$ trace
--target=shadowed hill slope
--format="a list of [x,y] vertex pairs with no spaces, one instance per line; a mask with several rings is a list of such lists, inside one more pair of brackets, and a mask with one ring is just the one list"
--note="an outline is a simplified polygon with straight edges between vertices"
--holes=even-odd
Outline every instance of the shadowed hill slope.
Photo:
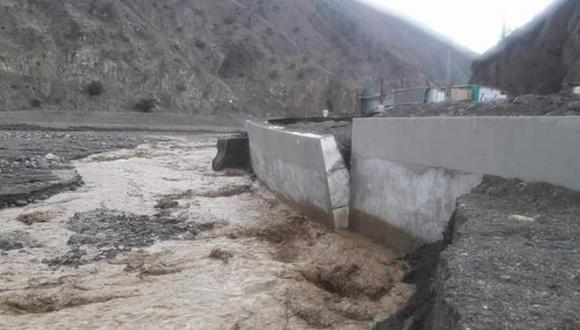
[[356,109],[356,91],[367,82],[375,86],[380,77],[385,77],[388,87],[424,85],[426,81],[444,81],[448,49],[452,57],[452,75],[457,83],[468,80],[471,54],[455,49],[444,41],[396,17],[376,11],[353,0],[271,0],[117,0],[3,0],[0,4],[0,110],[28,110],[36,108],[72,111],[105,111],[176,112],[208,115],[224,113],[249,112],[261,115],[314,114],[324,107],[340,112],[350,112]]
[[547,94],[560,92],[564,84],[571,84],[580,82],[580,2],[576,0],[559,0],[544,13],[526,26],[516,31],[494,49],[490,51],[481,58],[474,62],[472,82],[498,87],[515,95],[528,94]]

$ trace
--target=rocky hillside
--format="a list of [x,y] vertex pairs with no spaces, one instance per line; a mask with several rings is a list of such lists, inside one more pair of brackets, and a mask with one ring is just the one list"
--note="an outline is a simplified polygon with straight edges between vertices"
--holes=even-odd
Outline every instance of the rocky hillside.
[[499,87],[515,95],[526,94],[544,94],[555,93],[561,90],[563,85],[580,82],[580,2],[576,0],[559,0],[543,14],[526,26],[515,32],[499,45],[486,54],[480,59],[474,62],[472,82]]
[[322,108],[329,108],[337,112],[350,112],[356,109],[356,91],[368,82],[375,86],[380,77],[385,77],[388,87],[424,85],[426,81],[444,81],[448,48],[452,57],[452,76],[456,82],[468,81],[472,54],[463,51],[399,18],[378,12],[353,0],[138,0],[1,0],[0,5],[0,111],[35,109],[85,111],[164,111],[203,114],[242,112],[270,115],[317,113]]

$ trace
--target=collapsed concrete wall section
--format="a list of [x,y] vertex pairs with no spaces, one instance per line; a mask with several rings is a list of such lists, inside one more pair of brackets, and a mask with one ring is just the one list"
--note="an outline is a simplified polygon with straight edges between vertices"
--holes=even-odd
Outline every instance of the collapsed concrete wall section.
[[404,248],[440,240],[455,208],[456,199],[478,185],[483,174],[494,175],[509,178],[517,178],[533,182],[545,182],[580,190],[580,117],[486,117],[472,118],[442,117],[438,118],[380,118],[360,119],[354,120],[353,135],[351,177],[351,227],[371,236],[379,235],[388,239],[389,244]]
[[332,135],[320,135],[287,131],[283,128],[265,123],[258,123],[247,121],[246,126],[250,141],[250,150],[253,169],[260,180],[283,199],[299,208],[307,214],[333,228],[346,228],[348,224],[349,210],[349,174],[336,142]]

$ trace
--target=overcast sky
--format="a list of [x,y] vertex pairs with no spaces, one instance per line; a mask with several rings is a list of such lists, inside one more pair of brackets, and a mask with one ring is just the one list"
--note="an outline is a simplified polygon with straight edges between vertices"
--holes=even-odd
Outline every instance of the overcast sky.
[[500,37],[504,20],[509,28],[514,29],[528,22],[555,0],[485,0],[479,1],[463,0],[361,0],[360,1],[391,9],[424,25],[477,53],[482,53],[497,44]]

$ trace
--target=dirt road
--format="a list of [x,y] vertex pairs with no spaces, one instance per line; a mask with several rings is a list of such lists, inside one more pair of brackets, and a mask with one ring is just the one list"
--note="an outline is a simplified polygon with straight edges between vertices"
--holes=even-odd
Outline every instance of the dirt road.
[[368,329],[375,320],[383,319],[404,305],[413,292],[413,287],[400,281],[408,270],[407,264],[395,259],[392,253],[356,236],[326,230],[292,211],[246,174],[237,172],[215,173],[211,171],[211,160],[215,153],[214,137],[181,135],[157,140],[137,147],[98,154],[72,162],[85,183],[82,187],[21,208],[9,208],[0,211],[0,328],[13,329],[307,329],[323,328],[344,329]]

